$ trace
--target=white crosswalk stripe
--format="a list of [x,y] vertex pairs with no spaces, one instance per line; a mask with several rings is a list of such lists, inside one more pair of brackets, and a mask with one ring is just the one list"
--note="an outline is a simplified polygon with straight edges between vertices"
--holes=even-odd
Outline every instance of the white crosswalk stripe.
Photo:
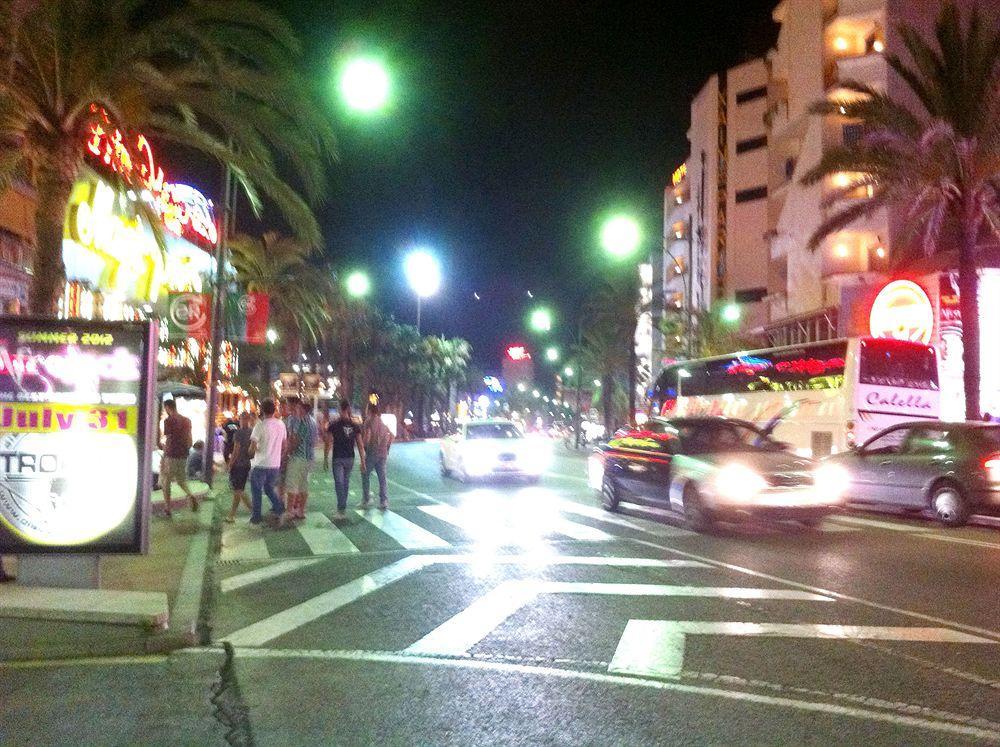
[[553,534],[563,535],[577,540],[594,541],[607,541],[615,538],[611,535],[598,529],[570,521],[557,514],[543,517],[530,517],[520,520],[509,512],[490,511],[485,505],[482,512],[467,508],[461,509],[444,504],[429,506],[419,506],[420,510],[433,517],[457,527],[471,535],[476,540],[496,545],[510,545],[523,544]]
[[351,541],[325,514],[318,512],[308,512],[303,524],[297,527],[297,531],[307,543],[312,553],[318,555],[338,554],[359,552],[359,550]]
[[426,549],[449,548],[451,544],[416,524],[391,511],[357,510],[357,514],[386,534],[406,549]]
[[247,526],[229,527],[223,530],[220,555],[220,560],[265,560],[271,558],[265,539],[258,528]]

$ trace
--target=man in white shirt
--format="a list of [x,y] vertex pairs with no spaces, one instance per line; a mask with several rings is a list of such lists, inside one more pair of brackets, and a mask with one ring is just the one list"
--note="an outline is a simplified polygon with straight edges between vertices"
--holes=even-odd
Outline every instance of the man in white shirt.
[[276,486],[286,441],[286,429],[284,423],[275,416],[275,404],[271,399],[262,401],[261,408],[262,417],[253,428],[250,441],[251,468],[250,479],[252,504],[250,523],[256,525],[261,523],[262,493],[266,493],[270,501],[272,510],[280,525],[284,524],[286,519],[284,505],[276,490]]

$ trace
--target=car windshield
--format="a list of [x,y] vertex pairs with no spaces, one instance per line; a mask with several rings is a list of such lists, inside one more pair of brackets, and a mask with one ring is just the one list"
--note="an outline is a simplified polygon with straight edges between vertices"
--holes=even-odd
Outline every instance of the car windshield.
[[471,425],[467,427],[466,436],[467,439],[513,439],[521,438],[521,434],[517,427],[511,424],[505,423],[482,423],[484,424]]
[[709,453],[735,451],[773,451],[779,448],[777,444],[759,431],[749,426],[730,422],[714,422],[682,425],[679,429],[685,453]]

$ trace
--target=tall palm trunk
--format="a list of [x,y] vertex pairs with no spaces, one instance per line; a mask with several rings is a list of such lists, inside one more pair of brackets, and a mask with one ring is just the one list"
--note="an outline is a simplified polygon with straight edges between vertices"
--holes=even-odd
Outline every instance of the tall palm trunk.
[[978,233],[975,227],[979,224],[967,218],[961,222],[962,239],[958,267],[958,278],[963,347],[963,380],[965,399],[965,416],[967,420],[979,420],[983,416],[980,408],[981,374],[980,343],[979,292],[979,280],[976,260]]
[[74,180],[54,167],[40,170],[37,181],[37,203],[35,215],[36,245],[32,264],[33,276],[29,298],[29,310],[32,315],[45,316],[55,316],[56,302],[65,280],[65,268],[62,257],[64,229],[68,204]]
[[614,403],[614,393],[615,381],[613,376],[606,375],[601,378],[602,384],[601,390],[602,406],[605,424],[606,437],[610,439],[617,427],[615,420]]

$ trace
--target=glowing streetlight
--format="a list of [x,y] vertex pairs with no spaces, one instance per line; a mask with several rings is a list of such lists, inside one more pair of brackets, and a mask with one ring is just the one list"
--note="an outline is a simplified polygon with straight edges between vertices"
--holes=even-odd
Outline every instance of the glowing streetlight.
[[567,378],[570,378],[574,376],[574,369],[570,366],[566,366],[564,369],[564,373]]
[[597,387],[601,387],[602,385],[600,379],[594,379],[593,382],[594,386]]
[[554,347],[549,347],[546,351],[545,355],[547,360],[554,363],[558,361],[559,357],[559,353],[558,349]]
[[416,325],[419,333],[421,318],[421,300],[437,293],[440,288],[442,280],[441,268],[437,259],[428,251],[421,249],[417,249],[410,252],[404,260],[404,271],[407,281],[417,298],[417,318]]
[[724,322],[731,323],[735,323],[739,321],[741,316],[741,311],[740,306],[736,303],[732,302],[727,304],[722,308],[721,315]]
[[278,339],[279,336],[276,330],[272,328],[269,328],[266,333],[266,338],[270,344],[274,344]]
[[351,297],[360,298],[367,296],[371,289],[371,283],[367,274],[361,271],[354,271],[347,276],[346,281],[346,290]]
[[532,396],[537,399],[541,396],[541,393],[536,389],[532,391]]
[[632,217],[625,215],[617,215],[610,218],[603,224],[600,234],[600,242],[603,249],[609,254],[618,259],[623,259],[630,256],[638,249],[641,242],[641,233],[637,221]]
[[339,79],[339,92],[345,103],[350,109],[363,114],[373,114],[384,108],[388,102],[391,86],[388,72],[379,60],[369,57],[356,57],[346,62],[341,71]]
[[523,382],[519,382],[517,385],[517,390],[522,393],[526,392],[527,388],[527,387]]
[[548,332],[552,329],[553,317],[551,310],[545,307],[538,307],[533,310],[530,315],[529,322],[531,328],[537,332]]

